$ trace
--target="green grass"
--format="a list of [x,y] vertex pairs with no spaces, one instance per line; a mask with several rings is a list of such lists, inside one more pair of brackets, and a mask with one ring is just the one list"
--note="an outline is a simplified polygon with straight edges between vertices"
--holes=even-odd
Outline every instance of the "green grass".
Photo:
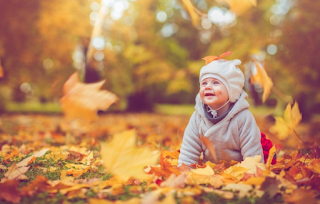
[[154,110],[157,114],[158,113],[169,115],[189,115],[191,116],[194,110],[194,104],[156,104]]
[[59,105],[54,103],[43,103],[31,101],[29,102],[19,103],[15,102],[11,102],[6,104],[6,110],[7,112],[16,113],[29,113],[27,112],[34,113],[61,113],[61,109]]

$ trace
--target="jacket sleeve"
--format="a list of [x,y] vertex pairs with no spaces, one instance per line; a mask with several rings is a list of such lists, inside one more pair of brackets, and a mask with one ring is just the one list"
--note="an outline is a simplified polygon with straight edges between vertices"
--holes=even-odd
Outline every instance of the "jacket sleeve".
[[241,113],[239,118],[238,125],[240,125],[239,130],[239,134],[241,153],[244,160],[247,157],[253,157],[257,155],[261,155],[261,159],[260,162],[264,162],[263,152],[261,144],[261,134],[254,117],[249,110],[246,110]]
[[181,166],[182,162],[189,166],[190,165],[194,163],[198,162],[202,149],[201,142],[199,138],[199,133],[196,120],[196,113],[194,112],[190,119],[188,124],[185,130],[181,147],[180,152],[178,163],[178,166]]

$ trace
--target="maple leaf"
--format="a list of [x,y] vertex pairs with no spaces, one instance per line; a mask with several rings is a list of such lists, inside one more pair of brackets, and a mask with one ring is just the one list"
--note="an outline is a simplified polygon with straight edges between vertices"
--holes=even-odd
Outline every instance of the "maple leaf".
[[107,172],[109,172],[117,176],[121,180],[125,182],[131,177],[138,179],[146,179],[150,177],[142,170],[147,166],[156,164],[159,159],[160,153],[158,152],[153,152],[149,149],[145,147],[136,147],[135,143],[136,141],[136,130],[130,130],[122,133],[116,134],[110,142],[101,142],[101,156],[102,160]]
[[284,198],[285,202],[288,202],[298,204],[317,203],[316,198],[315,198],[317,193],[313,191],[310,191],[306,189],[297,189],[290,195],[285,195]]
[[217,60],[222,59],[222,58],[231,54],[233,54],[229,51],[228,51],[224,53],[219,56],[220,57],[214,56],[207,56],[201,59],[204,59],[205,61],[205,65],[206,65],[215,60]]
[[273,85],[273,83],[270,77],[268,76],[266,71],[257,60],[253,59],[251,60],[254,62],[256,69],[257,72],[256,75],[251,76],[251,84],[257,83],[261,85],[263,89],[262,101],[265,102],[265,101],[270,93],[270,91]]
[[236,0],[216,0],[219,2],[224,4],[228,4],[230,6],[230,10],[237,15],[242,15],[244,13],[253,6],[256,6],[256,0],[240,0],[242,1]]
[[[290,132],[295,132],[295,128],[300,122],[302,118],[297,102],[296,101],[291,109],[291,104],[288,104],[284,112],[284,116],[283,117],[277,116],[275,118],[276,121],[274,126],[271,127],[270,130],[273,133],[277,135],[280,140],[284,140],[285,139],[289,136]],[[301,138],[296,134],[299,138],[301,141]]]
[[79,82],[75,81],[74,76],[69,78],[66,82],[63,91],[67,92],[60,100],[61,106],[66,118],[70,120],[77,118],[83,119],[87,121],[92,121],[97,119],[97,110],[106,110],[114,103],[118,100],[118,97],[114,94],[106,90],[99,90],[105,82],[105,80],[96,83],[86,84]]
[[47,178],[40,175],[37,175],[37,176],[31,183],[26,186],[24,186],[21,190],[20,194],[23,195],[27,195],[31,196],[35,194],[37,192],[43,192],[47,190],[47,186],[50,186],[47,183]]

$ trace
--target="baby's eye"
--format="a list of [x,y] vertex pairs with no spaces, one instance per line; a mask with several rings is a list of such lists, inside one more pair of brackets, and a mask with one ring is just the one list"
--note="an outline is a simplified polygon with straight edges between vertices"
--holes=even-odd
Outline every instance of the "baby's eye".
[[207,85],[207,82],[203,82],[202,84],[203,86]]
[[217,81],[215,81],[214,84],[221,84]]

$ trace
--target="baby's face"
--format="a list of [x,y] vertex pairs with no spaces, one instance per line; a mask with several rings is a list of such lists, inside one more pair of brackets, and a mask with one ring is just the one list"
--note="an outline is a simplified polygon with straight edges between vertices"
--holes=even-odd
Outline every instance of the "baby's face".
[[220,108],[223,105],[228,101],[229,97],[227,89],[223,83],[217,79],[210,77],[202,80],[200,84],[200,89],[199,91],[202,102],[210,106],[211,108],[216,109]]

